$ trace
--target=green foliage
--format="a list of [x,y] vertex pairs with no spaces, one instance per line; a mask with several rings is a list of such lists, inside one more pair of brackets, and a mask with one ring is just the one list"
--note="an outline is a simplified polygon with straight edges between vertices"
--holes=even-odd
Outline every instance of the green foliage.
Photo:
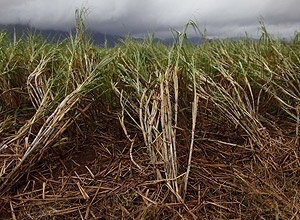
[[[245,152],[251,152],[254,158],[258,151],[283,147],[284,143],[278,144],[277,135],[281,135],[281,140],[287,140],[299,147],[300,107],[300,54],[299,33],[295,34],[294,40],[288,43],[273,39],[262,23],[262,37],[257,41],[248,38],[234,42],[227,40],[206,40],[202,45],[192,46],[187,43],[187,31],[190,26],[198,33],[197,26],[192,22],[187,24],[182,33],[173,30],[175,42],[171,47],[154,42],[153,36],[139,42],[129,37],[121,42],[113,48],[97,47],[92,44],[83,22],[86,11],[76,11],[76,35],[60,43],[49,43],[39,37],[29,33],[19,39],[10,40],[4,31],[0,33],[0,113],[1,117],[0,130],[1,134],[0,153],[9,152],[17,152],[9,164],[10,157],[1,162],[3,168],[0,174],[0,191],[2,196],[23,175],[22,171],[28,169],[46,149],[61,138],[64,132],[71,128],[73,123],[82,120],[92,125],[99,116],[99,112],[111,109],[119,118],[123,129],[127,137],[131,142],[130,156],[132,161],[142,172],[144,167],[136,162],[132,152],[135,142],[130,128],[135,127],[143,140],[149,157],[147,166],[152,166],[156,181],[164,181],[170,194],[166,201],[184,203],[189,189],[188,181],[190,172],[193,172],[193,151],[201,149],[203,139],[218,145],[241,147]],[[206,127],[213,127],[217,129],[223,127],[222,132],[239,132],[241,145],[229,137],[225,140],[206,138]],[[14,150],[14,146],[22,146],[21,150]],[[178,153],[178,146],[185,148]],[[242,174],[237,174],[243,182]]]

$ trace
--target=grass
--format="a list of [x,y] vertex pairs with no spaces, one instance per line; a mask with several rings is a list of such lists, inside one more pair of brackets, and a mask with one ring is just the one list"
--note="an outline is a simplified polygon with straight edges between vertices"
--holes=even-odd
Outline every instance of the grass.
[[207,40],[202,45],[192,46],[186,42],[186,33],[188,28],[198,29],[193,22],[187,23],[182,33],[173,31],[176,42],[170,47],[155,42],[152,36],[139,43],[129,37],[113,48],[94,46],[87,35],[82,19],[84,12],[76,11],[77,31],[75,36],[70,35],[69,39],[58,43],[50,43],[30,33],[19,38],[9,39],[5,32],[0,32],[0,114],[1,119],[0,128],[0,189],[1,201],[0,216],[4,219],[100,219],[300,219],[299,187],[300,67],[300,48],[299,33],[288,43],[273,39],[262,24],[262,36],[257,42],[247,38],[234,42],[227,40]]

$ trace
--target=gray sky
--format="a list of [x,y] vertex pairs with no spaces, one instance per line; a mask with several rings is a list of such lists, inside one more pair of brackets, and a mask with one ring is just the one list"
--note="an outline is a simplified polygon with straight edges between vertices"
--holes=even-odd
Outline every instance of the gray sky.
[[84,7],[89,9],[89,13],[85,22],[88,27],[103,33],[125,35],[130,33],[134,36],[143,36],[154,32],[156,37],[171,37],[170,28],[181,31],[186,23],[190,20],[194,21],[202,31],[205,29],[208,37],[221,37],[244,36],[246,31],[250,36],[255,36],[259,35],[258,30],[260,26],[259,21],[262,16],[266,26],[270,33],[277,37],[293,37],[295,32],[300,30],[300,4],[299,0],[0,0],[0,23],[5,24],[28,24],[34,27],[46,29],[52,29],[69,30],[74,24],[75,9]]

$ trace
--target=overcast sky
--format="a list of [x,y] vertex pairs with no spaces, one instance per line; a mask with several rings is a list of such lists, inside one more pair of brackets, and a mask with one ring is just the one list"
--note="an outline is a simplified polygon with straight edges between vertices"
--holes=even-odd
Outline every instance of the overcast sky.
[[89,9],[89,14],[87,15],[86,24],[91,29],[108,34],[126,35],[130,33],[134,36],[144,36],[148,33],[154,33],[158,37],[171,37],[170,27],[180,31],[189,20],[193,20],[203,32],[205,28],[208,37],[221,37],[244,36],[246,31],[250,36],[259,36],[259,21],[262,16],[267,29],[275,36],[292,38],[294,35],[295,31],[300,31],[300,4],[299,0],[0,0],[0,24],[26,24],[37,28],[50,29],[70,30],[74,24],[74,15],[76,9],[84,7]]

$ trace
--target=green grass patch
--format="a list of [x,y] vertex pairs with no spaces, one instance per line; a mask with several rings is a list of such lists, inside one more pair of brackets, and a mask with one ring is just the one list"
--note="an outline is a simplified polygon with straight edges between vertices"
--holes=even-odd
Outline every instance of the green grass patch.
[[85,30],[81,12],[77,12],[77,34],[59,43],[50,43],[38,36],[29,33],[21,38],[9,39],[5,32],[0,32],[0,187],[1,203],[0,214],[6,218],[76,218],[135,219],[186,219],[298,219],[300,210],[299,187],[300,69],[300,50],[299,33],[288,43],[273,39],[262,25],[262,37],[256,41],[246,38],[238,41],[220,40],[207,40],[201,45],[188,45],[186,33],[188,28],[198,29],[193,22],[187,23],[182,33],[173,32],[176,42],[171,46],[155,43],[152,35],[140,42],[128,37],[113,48],[94,46]]

